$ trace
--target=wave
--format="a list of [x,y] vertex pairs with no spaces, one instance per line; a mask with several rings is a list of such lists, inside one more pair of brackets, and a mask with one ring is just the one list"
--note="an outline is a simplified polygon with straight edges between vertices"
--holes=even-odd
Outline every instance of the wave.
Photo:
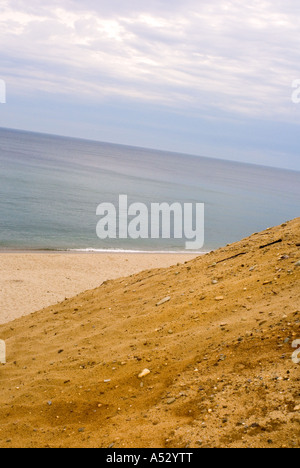
[[123,249],[107,249],[85,248],[69,248],[64,249],[52,248],[10,248],[0,247],[0,253],[43,253],[47,254],[54,253],[88,253],[111,254],[169,254],[176,255],[174,254],[187,255],[189,254],[194,255],[204,255],[210,252],[206,251],[179,250],[145,250]]
[[77,249],[57,250],[63,252],[68,252],[73,253],[71,252],[84,253],[103,253],[136,254],[195,254],[204,255],[210,252],[197,251],[185,250],[167,250],[169,251],[163,250],[139,250],[117,249],[102,249],[88,248],[83,249]]

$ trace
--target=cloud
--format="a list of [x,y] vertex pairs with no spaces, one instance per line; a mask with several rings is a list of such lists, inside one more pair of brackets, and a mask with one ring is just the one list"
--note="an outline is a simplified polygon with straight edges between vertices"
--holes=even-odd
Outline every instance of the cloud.
[[287,117],[291,93],[290,85],[298,76],[299,51],[296,45],[299,39],[299,26],[295,21],[295,13],[299,13],[299,6],[289,0],[253,0],[245,4],[235,0],[214,0],[207,2],[196,0],[150,1],[146,3],[139,0],[124,1],[118,0],[104,1],[82,0],[39,1],[1,0],[0,35],[3,62],[2,73],[13,82],[19,93],[34,93],[38,90],[50,93],[84,97],[94,102],[112,99],[125,99],[168,106],[175,109],[210,116],[218,112],[230,112],[247,117],[264,117],[273,119]]

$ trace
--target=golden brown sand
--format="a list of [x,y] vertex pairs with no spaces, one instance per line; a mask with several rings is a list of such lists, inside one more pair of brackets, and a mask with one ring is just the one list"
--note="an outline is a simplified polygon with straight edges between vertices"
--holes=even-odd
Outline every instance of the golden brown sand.
[[[81,294],[60,304],[0,326],[0,338],[6,340],[8,364],[0,367],[0,447],[6,447],[238,447],[300,447],[299,425],[300,421],[299,365],[292,361],[293,341],[300,338],[299,322],[300,314],[299,294],[300,266],[300,218],[289,223],[266,231],[205,256],[171,268],[151,270],[129,277],[107,282],[98,288]],[[146,368],[145,377],[138,377]]]
[[1,254],[0,256],[0,324],[2,324],[62,301],[84,291],[98,287],[103,281],[133,274],[147,269],[167,267],[196,257],[191,254],[104,254],[75,254],[17,253]]

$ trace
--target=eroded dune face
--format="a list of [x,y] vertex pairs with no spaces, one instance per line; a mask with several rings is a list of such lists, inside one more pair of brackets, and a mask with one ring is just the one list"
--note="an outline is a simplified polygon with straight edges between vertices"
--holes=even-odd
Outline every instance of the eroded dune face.
[[0,446],[5,447],[192,447],[299,447],[299,365],[293,361],[293,343],[300,338],[299,323],[300,312],[299,303],[300,255],[299,246],[300,218],[204,256],[169,268],[145,271],[130,277],[105,282],[101,287],[0,327],[0,336],[7,344],[7,364],[0,367]]

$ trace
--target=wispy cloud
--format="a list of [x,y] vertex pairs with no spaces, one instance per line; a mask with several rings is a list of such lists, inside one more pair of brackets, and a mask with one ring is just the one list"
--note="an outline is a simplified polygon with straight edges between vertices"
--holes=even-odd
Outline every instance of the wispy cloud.
[[[178,107],[187,105],[207,111],[209,107],[236,111],[250,115],[272,115],[281,114],[287,101],[288,87],[292,80],[298,77],[299,47],[293,47],[299,40],[299,18],[295,17],[295,11],[300,9],[289,1],[256,1],[248,2],[216,0],[209,2],[189,1],[157,2],[103,2],[62,0],[58,2],[28,2],[17,0],[1,1],[0,37],[4,59],[3,73],[23,79],[26,87],[30,87],[30,79],[35,88],[56,93],[85,93],[93,99],[103,99],[109,96],[122,96],[143,101],[155,101]],[[22,80],[18,83],[22,89]]]

